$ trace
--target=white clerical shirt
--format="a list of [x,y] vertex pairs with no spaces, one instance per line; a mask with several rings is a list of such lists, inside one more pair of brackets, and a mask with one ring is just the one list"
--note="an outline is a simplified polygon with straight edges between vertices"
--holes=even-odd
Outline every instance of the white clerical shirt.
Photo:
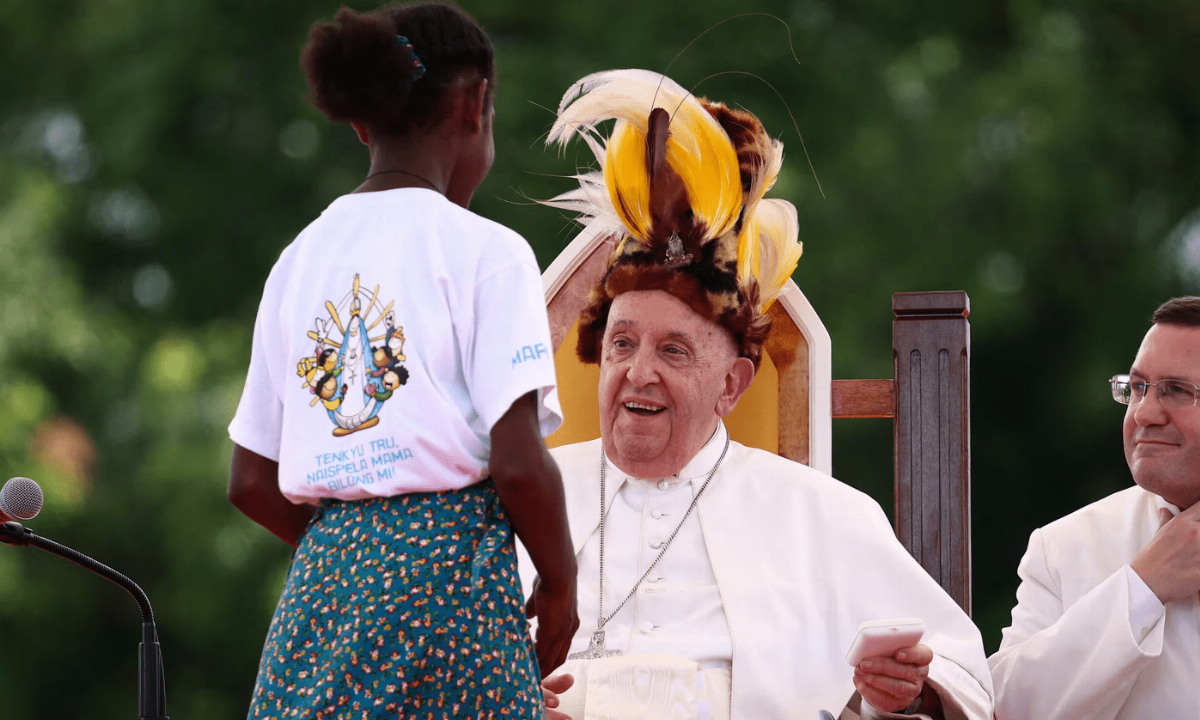
[[[728,667],[732,657],[732,640],[696,510],[692,510],[664,555],[630,599],[605,626],[608,649],[619,649],[626,655],[663,652],[681,655],[697,662],[703,668]],[[676,476],[655,481],[632,478],[608,460],[605,477],[611,489],[626,479],[608,513],[605,525],[604,614],[611,614],[658,555],[692,503],[724,449],[726,432],[720,426],[706,445]],[[579,570],[578,605],[581,625],[570,652],[584,651],[596,626],[599,607],[600,534],[598,527],[586,542],[578,558]]]
[[[596,718],[705,718],[813,720],[822,708],[847,717],[858,705],[845,653],[861,621],[921,616],[927,625],[923,642],[935,650],[927,682],[939,692],[948,720],[991,720],[991,682],[979,632],[966,615],[896,540],[884,513],[872,499],[820,472],[770,453],[730,442],[728,454],[681,532],[701,531],[675,540],[663,559],[664,593],[640,591],[640,598],[615,619],[606,645],[632,654],[586,661],[569,661],[561,671],[576,674],[576,685],[567,695],[583,690],[585,707],[567,712],[576,720]],[[552,454],[561,469],[572,542],[579,567],[580,627],[571,651],[586,651],[598,610],[600,440],[554,448]],[[656,494],[643,483],[629,491],[636,500],[620,499],[630,480],[617,469],[606,465],[606,501],[625,547],[607,546],[615,525],[606,526],[605,608],[614,609],[640,573],[619,566],[648,568],[653,557],[642,547],[660,539],[654,511],[668,513],[681,507],[671,496],[672,479]],[[681,498],[710,471],[726,440],[721,426],[716,435],[681,474]],[[536,573],[524,548],[519,548],[522,584],[530,594]],[[711,573],[720,599],[719,613],[711,602]],[[704,667],[684,652],[696,652],[710,667]],[[724,617],[727,633],[710,629]],[[676,598],[684,600],[683,613],[674,606]],[[730,667],[711,666],[730,657]],[[573,701],[563,695],[564,709]]]
[[[593,676],[599,671],[570,662],[561,671],[572,672],[583,687],[573,688],[572,697],[564,696],[561,710],[585,715],[574,720],[596,717],[642,717],[636,709],[614,697],[615,705],[596,708],[596,698],[608,695],[672,697],[655,711],[682,718],[728,718],[733,639],[704,535],[700,511],[686,512],[722,456],[728,432],[720,422],[710,440],[676,476],[655,480],[634,478],[607,459],[605,472],[608,497],[618,488],[605,520],[604,594],[603,613],[611,615],[658,556],[677,525],[680,530],[663,555],[631,597],[604,626],[607,650],[620,650],[624,658],[638,665],[622,664],[618,675]],[[599,616],[600,531],[597,525],[578,554],[578,611],[581,625],[571,645],[571,654],[587,650]],[[862,719],[920,717],[881,712],[863,700],[860,711]],[[679,666],[676,661],[686,659],[696,662],[693,666]],[[600,509],[598,502],[593,512],[598,524]],[[588,695],[586,712],[581,696]],[[841,707],[828,708],[837,716]],[[682,683],[686,688],[668,687]]]

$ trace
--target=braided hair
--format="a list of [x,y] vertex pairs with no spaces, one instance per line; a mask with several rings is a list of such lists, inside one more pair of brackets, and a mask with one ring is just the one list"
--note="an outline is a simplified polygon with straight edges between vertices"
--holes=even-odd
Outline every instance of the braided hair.
[[488,81],[489,90],[495,87],[494,49],[486,33],[465,11],[451,4],[436,1],[388,5],[375,10],[361,13],[343,6],[332,21],[314,23],[300,60],[310,89],[309,101],[334,122],[362,122],[375,131],[399,136],[415,129],[428,130],[440,124],[450,112],[445,100],[456,80],[466,72]]

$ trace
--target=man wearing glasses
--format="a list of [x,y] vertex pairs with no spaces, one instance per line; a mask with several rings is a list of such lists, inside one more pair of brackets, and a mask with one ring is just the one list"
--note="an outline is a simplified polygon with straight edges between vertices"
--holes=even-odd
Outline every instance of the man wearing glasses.
[[998,651],[989,661],[995,683],[997,720],[1028,718],[1088,718],[1092,720],[1200,718],[1200,386],[1200,296],[1170,299],[1157,310],[1128,375],[1117,375],[1111,379],[1113,398],[1127,406],[1123,426],[1124,452],[1136,486],[1123,490],[1035,531],[1019,567],[1018,603]]

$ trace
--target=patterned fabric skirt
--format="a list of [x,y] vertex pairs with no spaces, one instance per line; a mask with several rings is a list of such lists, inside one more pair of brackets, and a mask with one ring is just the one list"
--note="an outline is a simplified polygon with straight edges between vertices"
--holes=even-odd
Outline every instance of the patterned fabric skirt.
[[542,718],[542,704],[539,673],[526,626],[512,532],[491,480],[458,491],[418,493],[359,501],[324,501],[299,542],[264,648],[249,718],[332,720],[502,718]]

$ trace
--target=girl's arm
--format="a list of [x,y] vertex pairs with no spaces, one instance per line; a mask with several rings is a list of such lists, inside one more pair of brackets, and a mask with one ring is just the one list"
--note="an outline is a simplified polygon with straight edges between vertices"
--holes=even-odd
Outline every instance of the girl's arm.
[[540,576],[529,610],[539,618],[535,645],[543,678],[565,661],[574,634],[579,625],[576,602],[576,561],[568,528],[561,475],[542,438],[537,417],[537,391],[532,391],[518,399],[493,427],[490,434],[492,443],[489,469],[514,530],[527,550]]
[[278,481],[278,463],[236,444],[232,456],[228,490],[228,496],[231,503],[249,518],[273,533],[289,545],[295,547],[301,534],[315,511],[314,506],[296,504],[286,499],[280,491]]

